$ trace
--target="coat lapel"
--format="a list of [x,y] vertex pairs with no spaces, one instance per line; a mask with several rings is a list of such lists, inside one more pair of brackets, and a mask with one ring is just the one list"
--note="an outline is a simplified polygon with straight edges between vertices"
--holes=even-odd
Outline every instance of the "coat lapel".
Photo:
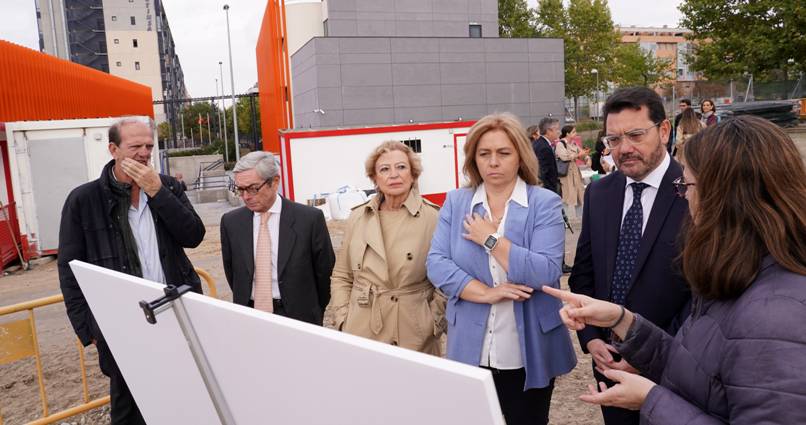
[[248,276],[254,276],[254,228],[253,224],[254,216],[253,212],[244,207],[244,213],[234,221],[234,225],[237,226],[234,236],[238,238],[242,251],[242,258],[244,258],[247,267],[246,274]]
[[631,277],[630,288],[631,288],[642,268],[662,228],[675,201],[677,196],[674,192],[672,181],[681,174],[680,167],[676,162],[672,161],[663,178],[660,185],[645,229],[642,236],[637,261]]
[[528,243],[524,242],[525,235],[530,233],[525,231],[526,229],[526,222],[528,215],[528,208],[524,207],[516,202],[510,200],[505,227],[505,237],[516,245],[521,246],[528,247]]
[[604,212],[604,224],[603,228],[605,233],[606,272],[606,284],[609,289],[614,271],[614,270],[621,224],[623,207],[625,192],[626,177],[618,171],[601,201]]
[[278,260],[277,268],[278,280],[280,280],[293,250],[296,239],[296,233],[294,229],[295,220],[295,216],[292,210],[294,206],[292,202],[282,197],[282,210],[280,216],[278,250]]

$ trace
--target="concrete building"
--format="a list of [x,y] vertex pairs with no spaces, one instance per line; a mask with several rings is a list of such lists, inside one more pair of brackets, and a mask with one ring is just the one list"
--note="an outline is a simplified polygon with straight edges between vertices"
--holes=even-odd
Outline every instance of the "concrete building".
[[[287,0],[287,13],[295,128],[310,128],[477,119],[489,113],[509,111],[518,115],[527,127],[547,115],[563,117],[564,79],[564,55],[562,39],[498,39],[497,0],[326,0],[320,3],[321,13],[314,12],[316,2]],[[293,32],[291,24],[306,19],[318,21],[310,31]]]
[[632,26],[628,27],[618,27],[622,43],[638,43],[642,50],[650,52],[657,58],[669,60],[672,67],[672,80],[678,82],[699,80],[703,77],[690,69],[686,57],[693,50],[693,44],[684,37],[692,31],[684,28],[656,27],[641,27]]
[[[184,77],[168,22],[160,0],[36,0],[40,47],[43,52],[125,78],[151,87],[153,100],[177,99],[188,97],[184,82]],[[178,105],[154,105],[154,114],[157,122],[162,122],[178,113]]]

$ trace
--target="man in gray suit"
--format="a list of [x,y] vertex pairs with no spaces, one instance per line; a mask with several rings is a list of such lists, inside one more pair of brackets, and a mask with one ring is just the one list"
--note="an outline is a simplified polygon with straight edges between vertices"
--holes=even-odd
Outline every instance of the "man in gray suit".
[[335,258],[323,213],[317,209],[290,201],[277,194],[280,180],[279,171],[272,153],[259,151],[250,153],[241,158],[234,168],[235,191],[243,200],[246,205],[223,215],[220,226],[223,263],[227,280],[232,290],[235,303],[315,324],[322,325],[324,310],[330,300],[330,278]]

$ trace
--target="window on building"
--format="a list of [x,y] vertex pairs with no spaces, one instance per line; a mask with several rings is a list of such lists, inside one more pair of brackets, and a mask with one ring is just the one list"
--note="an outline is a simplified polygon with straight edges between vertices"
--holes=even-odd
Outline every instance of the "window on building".
[[137,61],[135,63],[135,68],[136,70],[140,70],[140,63],[141,62]]
[[328,37],[328,21],[326,18],[323,22],[323,33],[324,37]]
[[136,25],[136,20],[134,16],[132,16],[131,15],[130,20],[131,25]]
[[482,36],[482,26],[479,24],[471,23],[469,26],[469,37],[472,38],[481,38]]
[[107,63],[102,63],[100,66],[100,70],[104,72],[109,72],[109,68]]
[[132,42],[134,48],[137,48],[138,46],[138,41],[137,39],[133,39]]
[[421,139],[409,139],[407,140],[402,140],[402,142],[410,148],[416,153],[420,153],[422,152],[421,147]]
[[113,42],[115,44],[119,44],[119,39],[114,39]]
[[121,67],[122,66],[122,62],[121,61],[117,61],[116,64],[117,67]]
[[112,15],[111,18],[112,21],[117,21],[117,17],[114,15]]

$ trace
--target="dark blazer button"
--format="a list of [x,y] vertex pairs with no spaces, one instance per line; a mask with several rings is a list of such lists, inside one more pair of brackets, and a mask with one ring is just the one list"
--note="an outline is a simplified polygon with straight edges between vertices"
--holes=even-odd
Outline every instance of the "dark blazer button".
[[395,302],[399,301],[398,300],[397,296],[392,296],[391,299],[391,301]]
[[412,253],[407,253],[406,256],[407,260],[411,261],[412,259],[413,261],[413,257]]

